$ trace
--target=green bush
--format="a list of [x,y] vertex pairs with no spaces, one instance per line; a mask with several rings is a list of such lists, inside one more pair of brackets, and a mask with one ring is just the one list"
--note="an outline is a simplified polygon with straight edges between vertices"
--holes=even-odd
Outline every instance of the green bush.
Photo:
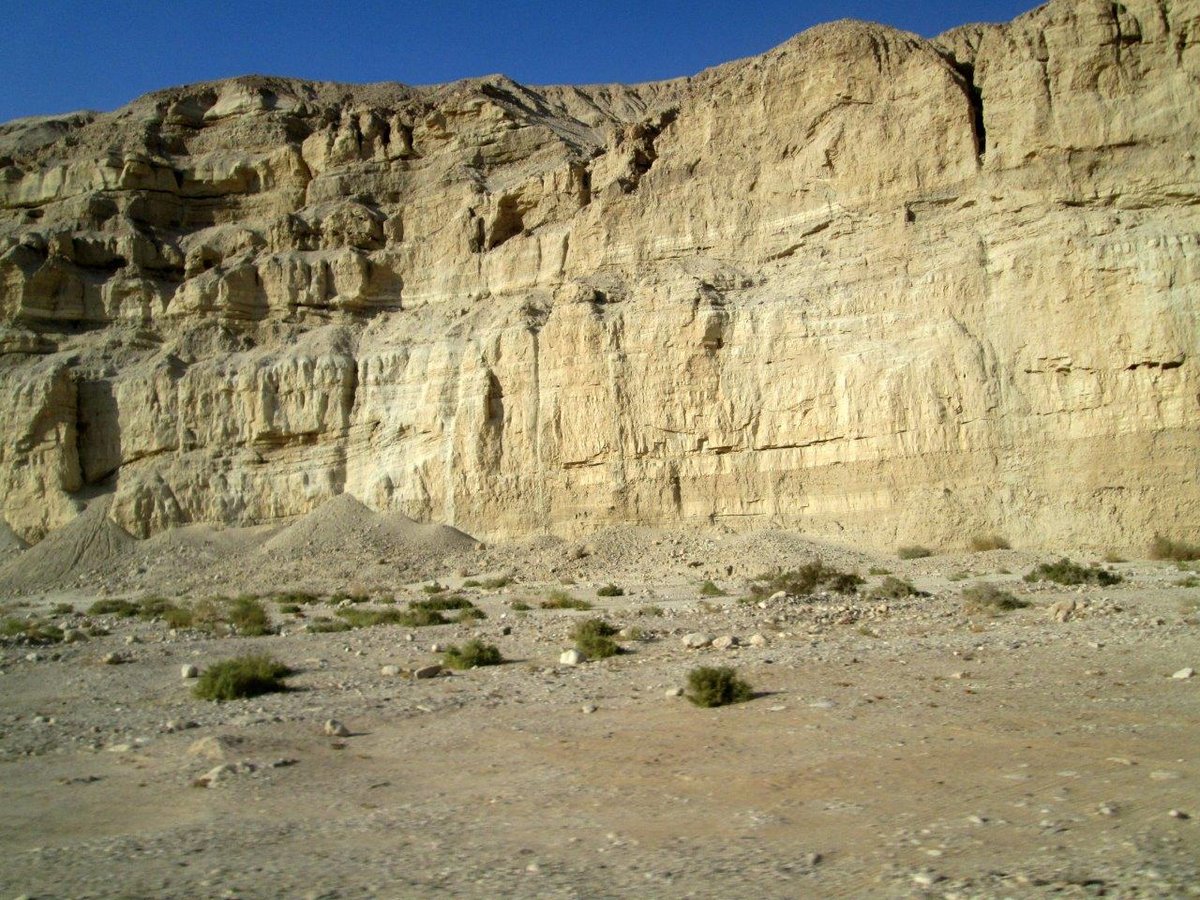
[[637,612],[636,615],[644,617],[662,617],[665,612],[663,607],[655,605],[649,605],[640,608]]
[[878,567],[870,567],[868,570],[868,575],[873,576],[886,576],[892,574],[891,570]]
[[752,688],[748,683],[738,678],[734,669],[727,667],[699,667],[690,671],[687,677],[688,685],[686,696],[695,705],[706,708],[717,707],[746,701],[752,698]]
[[188,607],[173,606],[163,612],[163,620],[169,628],[177,629],[182,628],[188,628],[192,626],[194,618],[192,611]]
[[88,609],[89,615],[113,615],[123,618],[130,618],[136,616],[140,610],[140,605],[127,600],[112,598],[95,601]]
[[547,599],[540,604],[542,609],[553,610],[563,610],[567,609],[580,610],[592,610],[592,603],[576,598],[567,592],[560,589],[554,589],[547,595]]
[[883,599],[897,600],[912,596],[918,596],[922,594],[909,582],[892,576],[888,576],[871,592],[873,596]]
[[459,623],[466,623],[479,620],[484,620],[488,617],[484,611],[474,606],[461,609],[455,620]]
[[299,591],[289,591],[271,595],[268,599],[280,604],[311,605],[322,602],[321,596],[312,593]]
[[699,587],[699,594],[703,597],[720,597],[727,596],[726,592],[710,580],[705,580]]
[[1028,607],[1030,603],[1015,597],[1010,593],[997,588],[994,584],[982,582],[964,588],[962,594],[967,611],[994,613],[1014,610]]
[[598,597],[618,597],[624,595],[624,590],[620,587],[610,583],[598,589],[597,594]]
[[864,580],[855,573],[844,572],[828,565],[819,559],[795,570],[775,572],[761,575],[750,583],[751,599],[762,599],[780,591],[799,597],[807,596],[822,588],[837,593],[848,594],[856,592]]
[[1156,533],[1150,545],[1150,558],[1158,560],[1188,561],[1200,559],[1200,545],[1169,539]]
[[599,618],[590,618],[576,625],[571,634],[575,644],[575,648],[592,660],[611,657],[622,653],[622,648],[611,637],[618,633],[617,628]]
[[495,578],[484,579],[482,583],[482,588],[489,590],[497,590],[505,587],[511,584],[513,579],[507,576],[503,576]]
[[997,534],[992,534],[988,535],[981,535],[973,537],[970,542],[971,549],[976,552],[986,552],[990,551],[1011,549],[1011,543],[1005,538]]
[[426,594],[433,595],[441,593],[447,590],[446,587],[437,582],[433,582],[433,583],[422,586],[422,589]]
[[920,546],[903,546],[898,548],[897,555],[899,559],[906,560],[917,559],[930,557],[934,554],[931,549]]
[[343,632],[351,630],[353,626],[347,621],[336,619],[321,618],[310,621],[306,626],[306,630],[311,633],[334,633]]
[[194,691],[196,697],[206,700],[221,701],[258,696],[267,693],[284,691],[288,688],[281,680],[291,673],[289,668],[271,657],[264,655],[247,655],[214,664],[203,671]]
[[243,596],[235,599],[229,605],[227,616],[227,621],[237,629],[238,634],[246,636],[262,636],[270,633],[270,619],[264,606],[256,598],[249,596]]
[[465,579],[462,585],[463,588],[481,588],[482,584],[479,580],[473,579]]
[[1092,584],[1102,586],[1108,586],[1120,583],[1124,580],[1119,574],[1094,566],[1085,568],[1064,557],[1057,562],[1040,564],[1023,577],[1026,582],[1049,581],[1065,585],[1073,585]]
[[504,661],[500,651],[493,645],[486,644],[479,640],[472,640],[461,647],[453,646],[446,650],[443,659],[443,664],[448,668],[461,670],[470,668],[497,665]]
[[434,597],[424,600],[412,601],[409,607],[413,609],[423,609],[431,611],[442,611],[471,609],[475,606],[470,600],[457,594],[452,594],[442,597]]
[[384,625],[403,624],[405,613],[397,609],[378,610],[362,609],[355,607],[338,609],[334,614],[353,628],[364,628]]
[[63,638],[63,630],[52,624],[34,619],[24,620],[13,618],[8,618],[0,622],[0,636],[12,638],[23,637],[27,643],[41,645],[59,643]]
[[448,620],[444,617],[440,611],[415,606],[406,610],[400,611],[395,623],[405,627],[427,627],[447,624]]
[[510,608],[514,611],[528,611],[533,608],[528,603],[523,600],[515,600],[510,604]]

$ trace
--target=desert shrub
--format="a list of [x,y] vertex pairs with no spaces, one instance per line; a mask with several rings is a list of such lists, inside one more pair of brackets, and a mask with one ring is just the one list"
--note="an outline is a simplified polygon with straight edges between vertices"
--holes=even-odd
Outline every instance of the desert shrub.
[[452,594],[445,596],[438,596],[423,600],[412,601],[409,607],[413,609],[423,609],[431,611],[463,610],[473,608],[474,604],[468,599],[457,594]]
[[178,606],[171,606],[169,609],[165,610],[162,616],[164,623],[171,629],[188,628],[192,626],[194,618],[193,612],[190,608]]
[[692,670],[687,676],[688,686],[686,695],[690,702],[698,706],[707,708],[723,706],[748,700],[752,697],[752,688],[748,683],[737,677],[735,670],[729,667],[699,667]]
[[1187,561],[1200,559],[1200,545],[1170,539],[1156,533],[1150,545],[1150,558],[1159,560]]
[[280,613],[294,615],[301,612],[301,605],[294,603],[281,603],[278,608]]
[[1124,563],[1128,561],[1123,556],[1113,551],[1106,551],[1102,558],[1105,563],[1113,564]]
[[207,700],[222,701],[258,696],[267,693],[283,691],[288,689],[282,680],[290,673],[288,667],[267,655],[246,655],[214,664],[203,671],[194,691],[196,697]]
[[482,580],[482,588],[489,590],[497,590],[505,587],[511,584],[513,579],[507,576],[496,577]]
[[322,602],[321,596],[309,592],[297,591],[288,591],[275,594],[267,598],[280,604],[303,605],[310,605]]
[[0,623],[0,636],[11,638],[24,638],[26,643],[39,645],[59,643],[63,638],[63,631],[58,626],[35,619],[24,620],[15,618],[9,618]]
[[698,591],[701,597],[720,597],[727,596],[726,592],[710,580],[705,580],[699,587]]
[[444,586],[437,582],[433,582],[433,583],[422,586],[422,591],[430,595],[440,594],[448,589]]
[[463,588],[481,588],[482,584],[479,580],[473,579],[465,579],[462,585]]
[[474,606],[461,609],[455,621],[459,623],[466,623],[478,620],[484,620],[488,617],[484,611]]
[[407,627],[427,627],[447,624],[448,620],[444,617],[440,611],[419,607],[411,607],[407,610],[399,611],[395,623]]
[[75,609],[73,605],[69,603],[55,603],[51,610],[51,614],[56,615],[72,615],[75,613]]
[[230,602],[227,614],[227,621],[237,629],[238,634],[246,636],[262,636],[270,633],[270,620],[264,605],[254,597],[244,596],[237,598]]
[[334,614],[353,628],[363,628],[381,625],[401,624],[405,615],[403,611],[393,609],[381,610],[362,609],[355,607],[338,609]]
[[791,595],[801,597],[806,596],[821,588],[837,593],[847,594],[856,592],[864,580],[855,573],[844,572],[828,565],[819,559],[795,570],[775,572],[761,575],[751,581],[750,588],[752,599],[760,599],[781,591]]
[[871,593],[875,597],[892,600],[897,600],[912,596],[918,596],[922,594],[910,582],[888,575]]
[[962,595],[965,603],[965,608],[969,611],[995,613],[1014,610],[1028,607],[1030,603],[1015,597],[1010,593],[997,588],[993,583],[980,582],[969,586],[963,589]]
[[610,583],[597,590],[597,597],[616,597],[623,596],[625,593],[622,588],[611,583]]
[[1200,587],[1200,579],[1193,575],[1190,575],[1174,582],[1174,586],[1189,588]]
[[106,598],[93,603],[88,609],[89,615],[113,615],[123,618],[130,618],[136,616],[140,609],[139,605],[128,600],[112,598]]
[[640,608],[637,612],[636,615],[643,617],[659,617],[663,616],[665,611],[661,606],[653,605],[649,605]]
[[947,576],[947,580],[951,582],[960,582],[972,577],[972,573],[965,571],[959,571]]
[[461,647],[453,646],[446,650],[443,657],[443,664],[447,667],[453,669],[466,669],[501,664],[504,660],[498,648],[493,645],[486,644],[479,640],[472,640]]
[[1119,574],[1094,566],[1084,568],[1065,557],[1055,563],[1041,563],[1023,577],[1026,582],[1049,581],[1065,585],[1095,584],[1101,586],[1108,586],[1120,583],[1124,580]]
[[1001,535],[995,534],[989,534],[987,535],[979,535],[972,538],[970,542],[971,549],[976,552],[986,552],[990,551],[1011,549],[1011,545],[1009,541]]
[[906,560],[917,559],[931,557],[934,551],[925,547],[913,545],[914,546],[903,546],[898,548],[897,555],[899,559]]
[[510,604],[510,608],[514,611],[528,611],[533,608],[528,603],[523,600],[515,600]]
[[309,622],[306,626],[306,630],[311,633],[335,633],[349,631],[353,627],[349,622],[339,619],[320,618]]
[[349,603],[355,605],[367,603],[371,601],[371,595],[364,591],[338,591],[331,595],[330,602],[336,604]]
[[892,574],[891,570],[878,567],[870,567],[868,570],[868,575],[873,576],[886,576]]
[[591,659],[600,659],[614,656],[622,652],[621,648],[612,638],[619,630],[600,618],[591,618],[577,624],[570,634],[575,643],[575,648]]
[[564,590],[554,589],[547,594],[547,599],[540,604],[542,609],[561,610],[569,609],[578,610],[590,610],[593,606],[589,602],[576,598]]

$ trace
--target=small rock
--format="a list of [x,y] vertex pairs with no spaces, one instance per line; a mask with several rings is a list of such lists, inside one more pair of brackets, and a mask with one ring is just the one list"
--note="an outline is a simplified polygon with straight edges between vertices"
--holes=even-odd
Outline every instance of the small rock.
[[590,704],[586,704],[581,707],[581,711],[585,714],[591,714],[596,712],[598,708],[597,706]]
[[1190,819],[1190,815],[1184,811],[1174,808],[1173,808],[1168,811],[1168,815],[1173,818],[1181,820],[1185,820]]
[[82,630],[68,628],[63,631],[62,643],[67,644],[77,643],[86,640],[87,636]]
[[673,687],[665,690],[665,696],[669,698],[675,698],[683,696],[684,692],[683,688],[679,687]]
[[682,643],[685,648],[692,649],[698,649],[706,647],[712,644],[714,640],[714,636],[710,634],[701,632],[695,632],[685,635],[682,639]]
[[912,875],[912,879],[913,883],[920,887],[931,887],[943,878],[935,873],[925,872],[919,872]]
[[754,633],[749,639],[749,643],[752,647],[759,648],[764,646],[767,644],[767,640],[761,633]]
[[351,732],[343,723],[335,719],[330,719],[325,722],[323,728],[324,734],[328,736],[339,737],[345,737],[350,736]]
[[774,593],[768,598],[768,602],[771,603],[787,600],[789,596],[787,592],[782,590]]
[[446,649],[446,645],[438,643],[430,644],[430,653],[443,653]]
[[1187,680],[1195,676],[1195,669],[1188,667],[1179,670],[1172,674],[1172,678],[1178,680]]
[[141,639],[136,635],[130,635],[126,636],[125,641],[125,645],[134,645],[142,643]]
[[384,676],[394,677],[399,675],[402,669],[397,665],[385,665],[380,668],[380,674]]
[[1060,600],[1050,606],[1049,611],[1051,617],[1060,623],[1064,623],[1070,620],[1078,608],[1078,603],[1074,600]]
[[435,663],[420,667],[415,670],[413,674],[416,679],[428,679],[436,677],[442,673],[443,667],[439,664]]
[[185,664],[181,666],[180,673],[182,679],[193,679],[198,677],[200,673],[198,666],[191,664]]
[[823,855],[818,852],[810,852],[805,858],[806,865],[811,868],[819,865],[823,860]]
[[586,662],[587,658],[585,654],[578,650],[574,649],[570,649],[561,653],[559,659],[559,664],[570,666],[576,666]]
[[111,652],[104,655],[101,660],[102,663],[108,665],[117,665],[125,663],[127,659],[124,655],[118,652]]
[[730,635],[724,635],[716,638],[712,641],[712,645],[715,649],[722,650],[730,649],[739,646],[739,640],[736,636]]

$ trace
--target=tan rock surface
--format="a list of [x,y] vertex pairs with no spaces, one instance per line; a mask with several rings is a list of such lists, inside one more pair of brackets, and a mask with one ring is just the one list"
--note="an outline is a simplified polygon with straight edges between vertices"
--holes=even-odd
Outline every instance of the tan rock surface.
[[188,523],[252,524],[291,520],[346,492],[371,508],[453,526],[481,538],[590,532],[609,524],[780,526],[864,544],[963,544],[971,534],[1001,532],[1020,545],[1142,546],[1153,532],[1192,534],[1198,525],[1200,235],[1200,2],[1055,2],[1006,25],[961,28],[936,41],[850,21],[812,29],[768,53],[673,82],[630,87],[528,88],[498,76],[425,89],[252,78],[159,91],[113,113],[24,120],[0,126],[0,490],[6,525],[29,541],[73,520],[84,496],[110,492],[114,523],[137,537]]

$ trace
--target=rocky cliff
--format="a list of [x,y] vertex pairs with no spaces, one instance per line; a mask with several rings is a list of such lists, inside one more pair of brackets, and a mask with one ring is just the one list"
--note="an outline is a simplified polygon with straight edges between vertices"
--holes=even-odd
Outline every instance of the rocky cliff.
[[1200,0],[1057,0],[1007,25],[966,27],[931,41],[876,25],[845,21],[813,29],[766,54],[671,82],[634,86],[528,88],[499,76],[431,88],[321,84],[257,77],[164,90],[114,112],[17,121],[0,127],[0,493],[6,525],[30,542],[73,519],[87,499],[110,493],[112,520],[139,537],[186,522],[261,523],[299,516],[340,493],[490,539],[545,530],[572,535],[612,523],[774,525],[883,547],[902,541],[960,545],[974,533],[999,532],[1022,544],[1142,545],[1153,531],[1194,536],[1200,527]]

